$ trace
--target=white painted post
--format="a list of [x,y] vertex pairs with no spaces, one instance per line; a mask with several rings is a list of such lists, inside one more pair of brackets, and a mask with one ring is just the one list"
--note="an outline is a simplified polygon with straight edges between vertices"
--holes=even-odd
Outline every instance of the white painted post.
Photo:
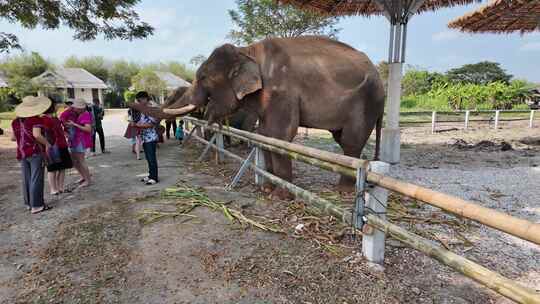
[[432,129],[431,131],[433,135],[435,133],[436,125],[436,111],[433,111],[432,114]]
[[495,123],[494,128],[497,129],[498,129],[499,121],[500,114],[500,110],[496,110],[495,113]]
[[529,128],[533,128],[533,123],[535,110],[531,110],[529,124]]
[[470,116],[470,110],[467,110],[465,113],[465,124],[464,128],[467,129],[468,129]]
[[[362,252],[364,257],[369,261],[374,263],[383,264],[384,260],[385,240],[385,233],[381,231],[368,226],[368,229],[365,229],[362,239]],[[367,214],[372,213],[377,213],[374,215],[386,220],[386,214],[388,194],[388,190],[381,187],[376,186],[374,187],[370,187],[366,193],[366,205],[365,209]],[[387,163],[377,161],[373,162],[370,162],[370,171],[380,174],[385,174],[389,171],[390,165]]]
[[[221,149],[224,149],[224,143],[223,134],[219,133],[217,133],[216,141],[216,145]],[[217,158],[216,159],[218,163],[223,161],[224,159],[224,154],[218,150],[216,150],[217,156]]]
[[[262,149],[258,147],[256,147],[255,161],[255,165],[259,168],[265,170],[266,170],[266,165],[264,157],[264,153]],[[255,174],[255,184],[258,185],[263,185],[265,181],[264,177],[256,173]]]
[[400,139],[399,116],[401,97],[401,81],[402,77],[403,63],[399,62],[395,63],[390,63],[389,71],[388,86],[387,103],[386,107],[387,111],[386,124],[382,131],[381,148],[381,159],[392,164],[397,164],[400,160]]

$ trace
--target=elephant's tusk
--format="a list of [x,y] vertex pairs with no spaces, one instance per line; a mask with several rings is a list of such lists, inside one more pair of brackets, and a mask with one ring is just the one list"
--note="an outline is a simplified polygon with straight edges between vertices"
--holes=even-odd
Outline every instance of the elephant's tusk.
[[191,104],[189,104],[185,106],[177,109],[163,109],[163,112],[167,114],[174,115],[182,115],[188,113],[192,111],[196,108],[196,106]]

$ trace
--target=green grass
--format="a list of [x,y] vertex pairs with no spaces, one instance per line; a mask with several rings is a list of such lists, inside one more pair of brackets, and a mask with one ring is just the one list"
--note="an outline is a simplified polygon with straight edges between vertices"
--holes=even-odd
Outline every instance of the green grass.
[[11,120],[0,120],[0,128],[4,130],[9,130],[11,127]]
[[0,120],[13,120],[15,117],[15,113],[11,111],[12,112],[0,112]]

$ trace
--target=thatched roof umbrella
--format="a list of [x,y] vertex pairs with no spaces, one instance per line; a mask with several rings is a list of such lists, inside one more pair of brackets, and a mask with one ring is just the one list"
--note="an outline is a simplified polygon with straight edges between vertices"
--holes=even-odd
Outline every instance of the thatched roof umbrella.
[[495,0],[480,8],[461,17],[460,17],[449,23],[449,27],[458,29],[465,32],[478,33],[486,32],[501,33],[521,32],[522,33],[531,32],[540,30],[540,1],[536,0],[515,0],[511,1],[505,0]]
[[407,31],[407,23],[413,15],[428,11],[434,11],[441,8],[472,3],[481,0],[276,0],[281,3],[291,4],[301,8],[316,11],[325,14],[339,16],[362,15],[360,16],[383,15],[390,21],[389,53],[388,60],[390,67],[388,90],[388,95],[386,127],[383,131],[382,150],[382,159],[390,163],[399,163],[400,152],[399,115],[400,106],[402,69],[405,58]]

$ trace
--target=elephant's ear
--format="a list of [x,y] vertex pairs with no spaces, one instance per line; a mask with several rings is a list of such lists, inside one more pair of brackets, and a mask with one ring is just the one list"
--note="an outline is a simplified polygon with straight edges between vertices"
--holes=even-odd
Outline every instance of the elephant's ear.
[[240,59],[237,65],[232,68],[228,76],[231,81],[233,89],[238,100],[242,100],[245,96],[255,92],[262,89],[262,83],[261,74],[259,66],[255,61],[255,60],[248,56],[240,53]]

